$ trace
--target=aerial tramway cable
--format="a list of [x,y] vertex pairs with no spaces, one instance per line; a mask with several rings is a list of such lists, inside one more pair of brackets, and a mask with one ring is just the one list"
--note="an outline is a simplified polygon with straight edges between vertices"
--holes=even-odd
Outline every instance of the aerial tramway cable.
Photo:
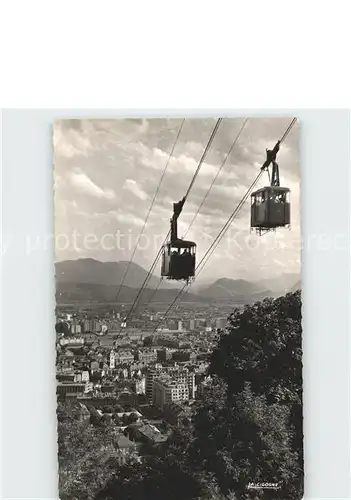
[[163,280],[163,278],[161,277],[149,300],[145,306],[144,305],[144,310],[152,303],[153,299],[155,296]]
[[147,223],[158,194],[164,177],[168,168],[171,159],[183,127],[185,119],[183,119],[178,130],[175,141],[174,142],[167,161],[161,176],[156,190],[147,213],[143,226],[139,234],[131,257],[129,261],[121,283],[118,290],[116,298],[117,303],[122,288],[124,284],[132,262],[134,258],[139,242],[140,238],[144,232]]
[[[183,200],[186,201],[195,182],[197,176],[207,155],[222,120],[220,117],[217,121],[202,155],[187,191]],[[162,249],[168,238],[171,232],[169,231],[162,245],[159,250],[153,263],[132,305],[132,306],[127,315],[125,322],[130,318],[131,314],[137,305],[146,286],[146,285],[151,277],[153,272],[162,253]]]
[[[260,171],[248,189],[246,193],[237,206],[215,239],[205,253],[199,264],[197,268],[198,275],[202,270],[206,264],[208,260],[224,236],[234,219],[237,215],[249,197],[251,192],[263,174],[263,171]],[[202,266],[200,269],[200,264]]]
[[216,175],[212,181],[208,189],[191,222],[184,236],[184,238],[186,237],[192,226],[201,209],[205,202],[213,186],[222,170],[226,163],[241,134],[248,120],[246,117],[239,131],[230,148],[218,170]]
[[[250,195],[253,189],[269,165],[266,161],[262,166],[260,171],[235,209],[213,242],[207,250],[196,268],[196,277],[202,271],[208,260],[218,245],[236,216]],[[186,283],[180,290],[173,301],[167,309],[162,319],[158,322],[153,331],[153,335],[156,332],[160,324],[164,321],[176,302],[181,296],[186,288],[190,290],[191,284]],[[277,143],[274,149],[277,149],[284,141],[294,125],[297,119],[295,117],[289,125],[282,137]]]
[[[162,245],[152,264],[150,270],[149,270],[145,279],[137,294],[129,311],[128,312],[126,317],[124,321],[126,323],[129,319],[133,311],[137,305],[146,286],[148,282],[151,277],[156,266],[162,252]],[[120,334],[122,330],[122,325],[119,332]],[[166,236],[165,243],[167,238]]]
[[184,201],[186,201],[195,182],[197,176],[208,153],[221,122],[222,122],[222,118],[219,118],[216,123],[205,149],[199,162],[197,168],[190,184],[184,198]]

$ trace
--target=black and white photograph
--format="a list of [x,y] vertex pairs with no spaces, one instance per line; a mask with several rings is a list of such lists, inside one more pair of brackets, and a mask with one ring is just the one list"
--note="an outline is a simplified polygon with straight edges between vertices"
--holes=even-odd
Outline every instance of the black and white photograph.
[[299,121],[295,116],[266,116],[170,118],[60,119],[53,124],[54,220],[56,304],[55,315],[56,375],[59,490],[60,500],[300,500],[304,493],[302,371],[301,253]]

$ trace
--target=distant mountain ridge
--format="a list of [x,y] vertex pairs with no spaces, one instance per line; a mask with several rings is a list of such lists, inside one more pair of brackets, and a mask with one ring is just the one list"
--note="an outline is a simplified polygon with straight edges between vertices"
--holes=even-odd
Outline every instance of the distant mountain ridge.
[[300,280],[291,288],[290,292],[293,293],[299,290],[301,290],[302,286],[301,285],[301,280]]
[[203,289],[199,293],[199,295],[213,300],[229,300],[242,299],[245,297],[257,297],[258,301],[260,296],[265,297],[270,295],[271,291],[265,289],[254,283],[252,283],[242,279],[237,279],[221,278],[211,285]]
[[[56,283],[72,283],[89,284],[119,287],[122,282],[129,263],[128,261],[110,262],[101,262],[94,259],[79,259],[75,260],[68,260],[55,263]],[[131,262],[129,269],[123,284],[127,287],[134,288],[140,288],[144,282],[147,275],[147,271],[137,264]],[[148,288],[154,289],[158,286],[160,278],[153,275],[148,282]],[[161,288],[174,288],[170,283],[164,280],[161,285]]]
[[[133,302],[147,275],[147,271],[137,264],[131,263],[123,286],[119,289],[125,274],[128,265],[128,261],[112,262],[101,262],[94,259],[80,259],[76,260],[57,262],[55,266],[56,272],[56,299],[58,304],[66,304],[84,302],[115,302],[118,294],[118,303]],[[265,281],[255,283],[242,279],[232,279],[223,277],[208,285],[202,286],[196,290],[192,289],[182,296],[182,302],[223,303],[243,304],[261,300],[266,297],[278,294],[267,287]],[[155,291],[159,284],[159,278],[153,275],[148,283],[147,288],[142,295],[142,302],[148,302],[153,295],[152,301],[164,303],[173,301],[179,290],[179,283],[162,280],[159,290]]]
[[295,285],[300,279],[300,274],[292,273],[285,273],[281,275],[276,277],[261,280],[256,283],[264,288],[272,290],[275,296],[278,295],[282,295],[289,292]]

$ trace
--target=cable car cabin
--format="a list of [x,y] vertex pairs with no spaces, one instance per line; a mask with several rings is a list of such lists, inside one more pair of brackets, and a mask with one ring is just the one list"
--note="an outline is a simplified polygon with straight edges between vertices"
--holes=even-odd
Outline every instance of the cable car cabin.
[[195,276],[196,246],[194,242],[177,239],[166,244],[163,249],[161,273],[161,276],[173,280],[184,280],[189,281],[189,279]]
[[251,194],[251,228],[256,228],[257,233],[267,232],[273,230],[278,227],[290,226],[290,189],[278,186],[269,186],[258,190]]

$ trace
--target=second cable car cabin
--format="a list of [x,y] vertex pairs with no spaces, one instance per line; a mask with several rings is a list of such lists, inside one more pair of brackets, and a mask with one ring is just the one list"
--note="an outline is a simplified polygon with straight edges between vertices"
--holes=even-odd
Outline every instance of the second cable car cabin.
[[272,162],[272,176],[271,185],[257,190],[251,194],[251,228],[255,228],[258,233],[261,234],[274,230],[277,228],[290,226],[290,189],[285,187],[280,187],[279,168],[275,160],[276,154],[279,149],[279,142],[276,147],[271,151],[267,150],[267,159],[262,169],[267,169]]
[[179,239],[177,235],[177,220],[182,210],[185,201],[184,197],[180,202],[173,204],[174,212],[171,221],[171,234],[170,241],[163,247],[162,259],[161,276],[171,280],[184,281],[188,282],[195,276],[196,256],[196,243],[190,241]]
[[251,227],[256,229],[259,233],[271,231],[280,227],[285,227],[290,225],[290,189],[278,186],[269,186],[258,190],[251,194]]

